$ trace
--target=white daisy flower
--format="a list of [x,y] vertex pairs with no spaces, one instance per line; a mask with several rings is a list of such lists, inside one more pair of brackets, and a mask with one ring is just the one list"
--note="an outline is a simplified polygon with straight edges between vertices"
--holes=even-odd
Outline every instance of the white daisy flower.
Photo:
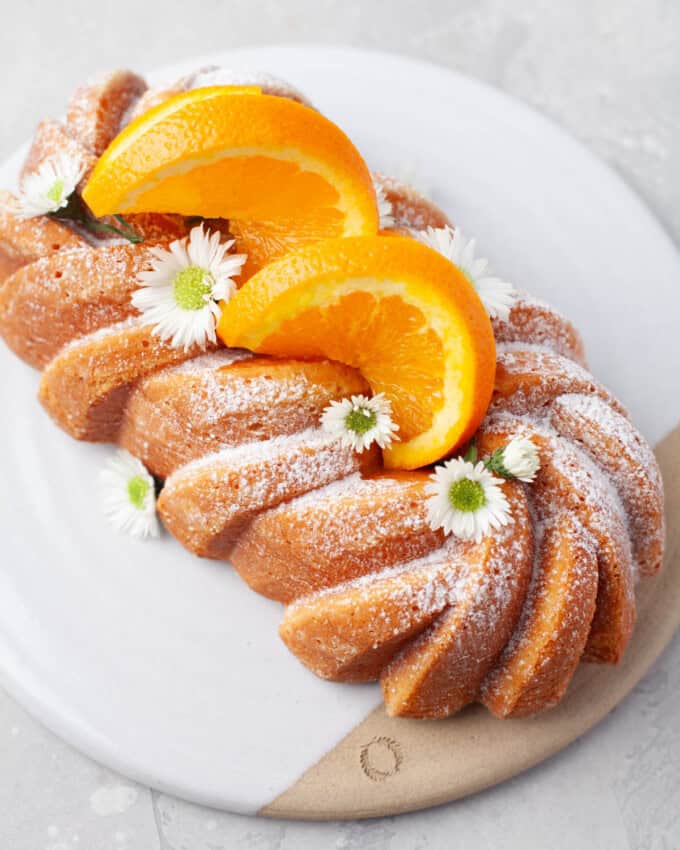
[[458,458],[436,467],[426,490],[432,494],[426,502],[430,527],[434,530],[442,527],[447,535],[451,533],[464,540],[471,540],[477,543],[493,529],[498,529],[510,522],[510,508],[501,486],[501,481],[488,470],[483,462],[474,463]]
[[442,254],[460,269],[474,287],[490,317],[507,321],[512,306],[516,297],[516,289],[511,285],[492,274],[487,259],[475,257],[476,239],[466,239],[458,227],[454,229],[448,226],[443,228],[428,228],[421,231],[412,231],[415,238]]
[[394,227],[395,221],[393,214],[393,207],[382,184],[373,177],[373,183],[375,191],[379,217],[379,230],[386,230]]
[[170,342],[173,348],[183,347],[186,351],[195,344],[205,349],[206,341],[216,342],[216,326],[221,314],[220,302],[229,300],[236,290],[233,278],[239,273],[246,259],[245,254],[226,254],[234,241],[220,242],[220,232],[204,231],[202,223],[192,229],[188,238],[174,241],[166,248],[156,246],[149,249],[151,256],[151,270],[138,273],[141,286],[132,296],[132,303],[143,315],[145,320],[155,325],[153,333]]
[[160,527],[156,512],[156,500],[154,480],[141,461],[124,450],[119,450],[109,461],[101,473],[100,478],[102,489],[102,505],[107,518],[116,529],[137,538],[159,537]]
[[41,163],[37,170],[24,178],[18,198],[17,217],[24,219],[55,213],[65,207],[84,174],[84,165],[80,159],[63,153],[59,153]]
[[359,452],[364,452],[374,441],[383,449],[388,447],[396,438],[396,432],[400,429],[391,419],[391,402],[380,392],[371,398],[361,395],[354,395],[350,398],[332,402],[324,411],[321,418],[321,426],[327,433],[341,437],[344,444]]
[[541,465],[537,447],[529,438],[514,438],[508,445],[493,452],[484,462],[485,466],[490,470],[505,478],[516,479],[525,483],[532,483]]

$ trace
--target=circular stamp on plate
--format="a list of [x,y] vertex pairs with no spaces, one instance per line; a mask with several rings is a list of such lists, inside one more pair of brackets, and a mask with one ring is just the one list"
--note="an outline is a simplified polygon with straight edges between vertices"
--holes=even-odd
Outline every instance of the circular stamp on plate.
[[361,769],[368,778],[375,782],[381,782],[398,773],[403,762],[403,754],[401,746],[395,739],[387,736],[380,736],[372,739],[369,743],[362,747],[360,754],[360,761]]

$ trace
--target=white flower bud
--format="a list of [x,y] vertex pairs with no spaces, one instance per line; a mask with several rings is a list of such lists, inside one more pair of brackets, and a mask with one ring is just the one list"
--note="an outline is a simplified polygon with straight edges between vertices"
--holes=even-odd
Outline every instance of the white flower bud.
[[525,483],[532,482],[540,467],[540,461],[537,448],[531,440],[526,438],[515,438],[503,449],[502,458],[503,469],[511,476]]

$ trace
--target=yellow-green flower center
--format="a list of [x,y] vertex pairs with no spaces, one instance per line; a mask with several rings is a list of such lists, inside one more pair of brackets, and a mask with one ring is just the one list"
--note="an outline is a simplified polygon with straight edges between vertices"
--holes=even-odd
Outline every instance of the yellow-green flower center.
[[210,293],[214,284],[214,280],[210,272],[197,266],[190,266],[176,274],[173,284],[173,294],[176,304],[183,310],[192,311],[204,308],[206,304],[206,298]]
[[63,179],[57,179],[51,186],[47,192],[46,197],[55,204],[60,204],[62,201],[62,196],[64,189],[64,183]]
[[357,434],[362,435],[374,428],[377,422],[377,418],[375,412],[365,407],[360,407],[349,412],[345,418],[345,424],[348,430],[352,431]]
[[448,497],[450,503],[454,509],[464,512],[474,512],[483,507],[486,503],[486,498],[483,486],[478,482],[467,478],[463,478],[453,483],[450,487]]
[[134,507],[140,510],[144,508],[145,500],[150,488],[149,482],[143,476],[139,475],[131,478],[128,482],[128,494],[130,501]]

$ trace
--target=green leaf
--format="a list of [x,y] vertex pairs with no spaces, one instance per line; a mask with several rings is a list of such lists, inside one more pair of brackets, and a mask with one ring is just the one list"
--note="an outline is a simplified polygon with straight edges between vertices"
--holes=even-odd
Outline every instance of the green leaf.
[[467,449],[463,457],[464,460],[475,464],[478,459],[478,451],[476,443],[476,439],[477,438],[473,437],[469,444]]
[[69,223],[75,223],[94,234],[109,233],[122,237],[134,244],[143,243],[143,239],[128,223],[121,215],[115,215],[114,219],[118,222],[118,226],[101,221],[93,216],[77,192],[73,192],[69,197],[66,205],[59,210],[49,214],[50,218]]

